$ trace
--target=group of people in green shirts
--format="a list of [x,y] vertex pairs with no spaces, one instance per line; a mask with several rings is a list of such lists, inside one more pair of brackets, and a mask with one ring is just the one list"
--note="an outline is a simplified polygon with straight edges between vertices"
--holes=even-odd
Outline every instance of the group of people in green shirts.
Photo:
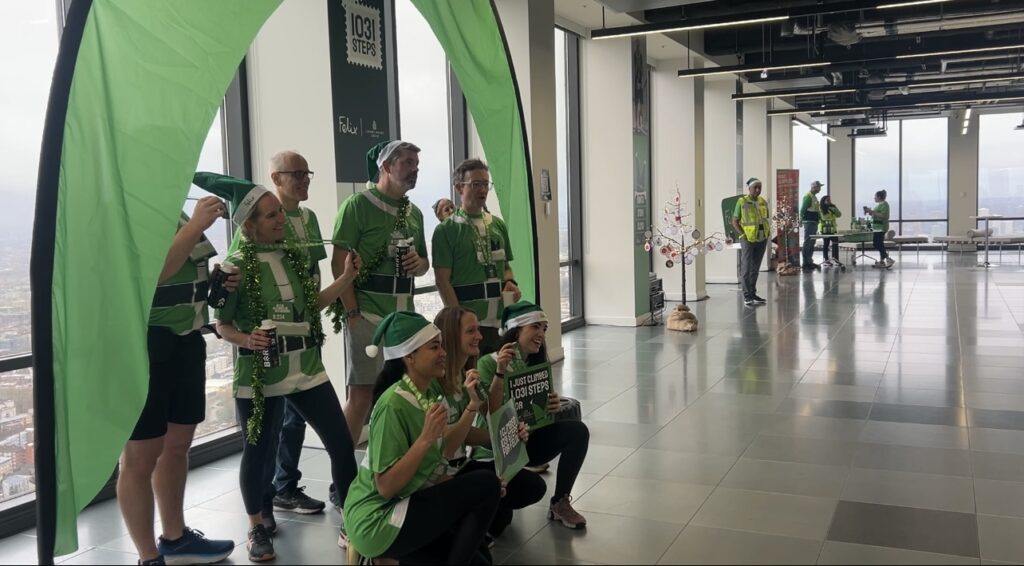
[[[548,488],[537,472],[526,468],[506,483],[500,481],[491,461],[486,415],[505,403],[504,373],[548,361],[544,341],[548,320],[540,308],[522,299],[509,262],[513,259],[506,225],[484,207],[491,186],[487,165],[474,158],[461,163],[452,176],[462,204],[433,233],[433,265],[439,292],[446,306],[432,324],[413,311],[414,278],[429,271],[421,211],[406,196],[416,185],[420,149],[408,142],[390,141],[376,145],[367,153],[368,187],[346,199],[338,210],[331,241],[322,240],[315,213],[299,204],[307,199],[312,172],[301,154],[282,151],[270,160],[274,192],[244,179],[198,172],[193,183],[229,202],[236,234],[222,269],[227,274],[228,298],[215,312],[217,334],[236,347],[233,390],[244,441],[239,477],[242,499],[249,519],[248,552],[251,562],[274,559],[275,510],[318,514],[326,504],[303,493],[297,465],[307,422],[319,436],[330,458],[333,483],[328,497],[343,516],[338,543],[370,558],[408,562],[490,563],[489,545],[511,522],[513,511],[541,501]],[[225,212],[223,201],[209,196],[199,201],[192,219],[184,215],[158,286],[150,322],[151,380],[148,403],[121,460],[122,476],[132,479],[120,493],[145,504],[120,503],[142,563],[213,563],[229,556],[234,545],[186,527],[180,513],[191,433],[204,416],[205,341],[199,331],[207,323],[208,259],[216,254],[201,233]],[[589,433],[582,421],[560,420],[534,431],[520,430],[532,466],[539,466],[559,457],[555,486],[548,505],[549,518],[571,528],[582,528],[587,521],[572,508],[570,495],[589,446]],[[323,329],[320,312],[329,307],[346,342],[347,398],[344,410],[323,366],[320,348],[331,329]],[[186,462],[164,494],[158,485],[171,455]],[[356,465],[355,447],[369,414],[369,441],[362,465]],[[321,281],[319,261],[327,258],[325,243],[333,244],[332,279]],[[152,541],[154,493],[162,518],[163,537]],[[192,387],[181,391],[179,375],[187,371]],[[561,399],[552,392],[548,409],[557,412]],[[277,352],[276,364],[264,363],[273,345]]]

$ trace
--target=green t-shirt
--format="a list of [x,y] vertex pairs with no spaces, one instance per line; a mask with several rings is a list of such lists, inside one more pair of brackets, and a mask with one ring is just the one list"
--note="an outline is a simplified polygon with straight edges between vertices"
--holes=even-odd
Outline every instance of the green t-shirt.
[[807,222],[818,221],[820,218],[820,204],[816,196],[812,193],[808,192],[803,197],[799,213],[802,221]]
[[886,219],[882,220],[873,216],[872,225],[873,231],[887,232],[889,229],[889,220],[888,216],[890,212],[890,208],[887,201],[882,201],[873,208],[874,212],[884,214],[886,215]]
[[[497,371],[497,352],[480,357],[477,363],[477,368],[482,386],[485,390],[489,390],[494,380],[494,376]],[[472,448],[471,455],[472,459],[480,461],[489,461],[493,460],[493,453],[489,447],[478,446]],[[506,373],[519,371],[527,367],[525,360],[521,359],[518,353],[516,357],[511,361],[506,369]],[[474,425],[479,428],[488,428],[486,420],[482,417],[478,416]],[[502,403],[506,403],[508,400],[506,391],[502,398]]]
[[[241,332],[250,332],[261,324],[262,318],[275,321],[278,337],[293,336],[310,337],[310,327],[305,310],[305,296],[298,276],[287,261],[283,249],[256,253],[260,272],[261,296],[267,310],[259,320],[248,320],[244,305],[248,304],[248,295],[244,287],[245,272],[240,249],[226,258],[225,263],[238,267],[241,281],[238,291],[230,294],[224,307],[215,312],[216,319],[223,321],[232,321]],[[319,347],[311,347],[280,353],[280,366],[266,369],[264,373],[264,396],[269,397],[285,395],[310,389],[328,381],[328,377],[322,362]],[[239,398],[251,398],[251,379],[254,360],[258,361],[258,355],[242,354],[240,349],[236,349],[234,380],[234,395]]]
[[[435,484],[447,470],[447,463],[442,454],[443,437],[426,454],[412,479],[390,500],[383,498],[376,489],[375,476],[387,471],[405,455],[419,437],[423,429],[426,412],[420,405],[415,392],[411,391],[404,381],[400,381],[385,391],[374,405],[370,420],[367,452],[361,464],[356,478],[350,487],[344,507],[345,527],[351,542],[363,556],[379,556],[393,544],[403,524],[408,507],[408,497],[417,491]],[[436,399],[429,390],[425,397]]]
[[[400,202],[381,193],[373,183],[367,183],[367,190],[348,197],[340,207],[335,220],[333,238],[335,244],[356,250],[364,263],[372,262],[384,245],[388,246],[386,257],[371,273],[392,277],[396,275],[394,263],[395,243],[399,241],[411,241],[419,256],[427,258],[427,252],[423,229],[423,216],[418,207],[410,203],[405,231],[399,233],[394,230]],[[411,295],[373,292],[357,287],[356,296],[360,310],[372,322],[379,322],[380,318],[398,310],[415,311]]]
[[[436,227],[432,236],[432,264],[434,268],[451,269],[451,285],[456,286],[485,283],[491,281],[503,282],[506,265],[514,259],[507,228],[503,220],[486,212],[478,215],[470,215],[461,209]],[[460,302],[461,306],[473,310],[483,327],[500,328],[500,318],[504,305],[500,296],[492,298]],[[489,278],[488,265],[494,266]]]
[[[312,210],[301,206],[293,211],[285,211],[286,218],[285,231],[285,242],[322,242],[322,237],[317,217]],[[320,243],[312,246],[303,246],[303,249],[310,255],[310,272],[319,286],[320,280],[320,273],[319,262],[327,257],[325,246]],[[241,234],[240,229],[236,229],[228,251],[229,256],[239,250]]]
[[[194,247],[189,257],[178,271],[167,280],[156,287],[148,325],[166,328],[178,335],[187,335],[209,323],[209,313],[205,294],[200,291],[208,285],[208,259],[216,255],[216,250],[204,235]],[[189,221],[189,217],[182,211],[178,226],[178,231]],[[196,295],[203,295],[202,300],[196,300]],[[183,300],[186,295],[189,299]]]

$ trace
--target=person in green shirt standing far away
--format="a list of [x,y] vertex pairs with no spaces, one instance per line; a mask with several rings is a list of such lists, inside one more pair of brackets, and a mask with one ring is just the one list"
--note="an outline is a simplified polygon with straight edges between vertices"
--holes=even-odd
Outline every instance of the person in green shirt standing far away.
[[513,258],[507,227],[502,219],[494,216],[485,210],[486,201],[492,186],[487,165],[478,159],[467,159],[458,165],[453,174],[453,185],[460,195],[462,206],[434,230],[432,238],[432,257],[438,291],[446,307],[461,306],[474,312],[478,318],[483,339],[480,345],[481,354],[486,355],[497,350],[500,343],[499,331],[501,313],[506,305],[505,298],[511,299],[508,304],[514,304],[520,300],[521,295],[510,264]]
[[770,230],[770,223],[767,201],[761,196],[762,182],[751,176],[746,183],[748,194],[739,199],[733,213],[732,224],[740,239],[741,253],[740,278],[746,306],[764,305],[767,301],[756,294],[756,287],[760,268],[767,246]]
[[[239,471],[240,490],[249,525],[247,549],[250,561],[260,562],[276,558],[273,540],[263,516],[268,490],[272,481],[285,402],[291,402],[319,436],[329,456],[332,478],[342,500],[356,474],[354,447],[337,396],[321,360],[321,349],[324,339],[320,313],[352,285],[362,261],[356,254],[350,255],[340,276],[321,289],[309,272],[309,257],[304,248],[285,240],[287,217],[276,195],[251,181],[210,173],[196,173],[193,183],[208,191],[231,199],[233,224],[241,230],[239,249],[224,261],[238,269],[241,278],[237,293],[230,294],[224,306],[215,312],[219,334],[235,347],[233,391],[237,416],[243,431],[243,448]],[[347,544],[343,524],[340,529],[339,545]]]
[[367,152],[367,190],[351,195],[341,204],[334,223],[332,268],[336,276],[342,272],[345,260],[352,250],[363,258],[364,264],[354,287],[345,291],[340,298],[344,312],[347,371],[347,398],[345,413],[349,428],[357,445],[372,402],[373,387],[380,363],[361,354],[371,341],[375,327],[388,314],[398,311],[413,311],[414,277],[425,275],[429,267],[423,227],[423,215],[419,208],[410,202],[407,193],[416,186],[420,149],[412,143],[396,140],[379,143]]
[[370,421],[367,451],[345,502],[346,524],[351,544],[363,557],[395,559],[404,564],[491,564],[493,560],[483,542],[498,507],[502,491],[501,482],[494,469],[479,469],[451,475],[447,458],[454,454],[454,446],[445,446],[448,412],[442,397],[437,394],[437,381],[445,376],[447,354],[438,328],[416,313],[402,311],[390,314],[378,325],[365,354],[375,358],[382,349],[385,362],[374,387],[375,403]]
[[[120,457],[117,496],[123,519],[139,555],[139,564],[209,564],[225,559],[233,551],[234,542],[230,540],[211,540],[185,525],[183,505],[188,467],[188,454],[197,424],[205,419],[206,342],[199,330],[210,322],[207,301],[209,284],[208,261],[217,252],[203,234],[226,210],[224,202],[212,195],[198,200],[191,219],[183,212],[159,277],[152,304],[148,326],[149,384],[147,399],[136,425]],[[154,494],[160,511],[162,535],[154,541]],[[231,292],[237,287],[239,279],[236,275],[228,278],[225,287]]]
[[803,197],[799,212],[804,232],[804,238],[802,248],[802,267],[804,271],[820,270],[820,265],[813,263],[813,255],[815,243],[813,236],[817,234],[817,230],[821,214],[819,201],[817,196],[823,186],[820,181],[812,181],[809,192]]
[[875,193],[875,200],[876,204],[873,209],[866,206],[863,209],[864,213],[872,218],[873,244],[880,257],[879,261],[872,266],[878,268],[891,268],[894,262],[886,251],[885,244],[885,236],[889,229],[890,206],[886,200],[888,191],[880,190]]

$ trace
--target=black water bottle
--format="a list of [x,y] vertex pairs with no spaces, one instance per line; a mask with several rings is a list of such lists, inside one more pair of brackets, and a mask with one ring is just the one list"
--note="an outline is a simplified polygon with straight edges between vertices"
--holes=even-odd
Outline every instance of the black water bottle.
[[215,309],[220,309],[224,307],[228,299],[229,292],[225,285],[228,277],[238,272],[238,268],[231,265],[216,266],[210,276],[209,292],[207,301],[210,306]]

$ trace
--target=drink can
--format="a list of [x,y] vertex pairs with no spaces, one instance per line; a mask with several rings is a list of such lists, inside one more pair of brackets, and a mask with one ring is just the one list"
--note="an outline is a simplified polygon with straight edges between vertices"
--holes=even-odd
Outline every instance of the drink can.
[[229,292],[225,285],[227,278],[232,275],[238,272],[238,268],[228,264],[221,266],[216,266],[210,275],[210,279],[209,292],[207,301],[210,306],[216,309],[223,308],[226,304]]
[[394,259],[395,265],[395,271],[396,277],[406,277],[407,274],[403,265],[404,258],[411,247],[407,244],[398,244],[395,248],[395,255]]
[[264,332],[270,341],[270,346],[260,351],[261,362],[264,368],[277,368],[280,364],[280,355],[278,346],[276,324],[271,320],[263,320],[259,329]]

